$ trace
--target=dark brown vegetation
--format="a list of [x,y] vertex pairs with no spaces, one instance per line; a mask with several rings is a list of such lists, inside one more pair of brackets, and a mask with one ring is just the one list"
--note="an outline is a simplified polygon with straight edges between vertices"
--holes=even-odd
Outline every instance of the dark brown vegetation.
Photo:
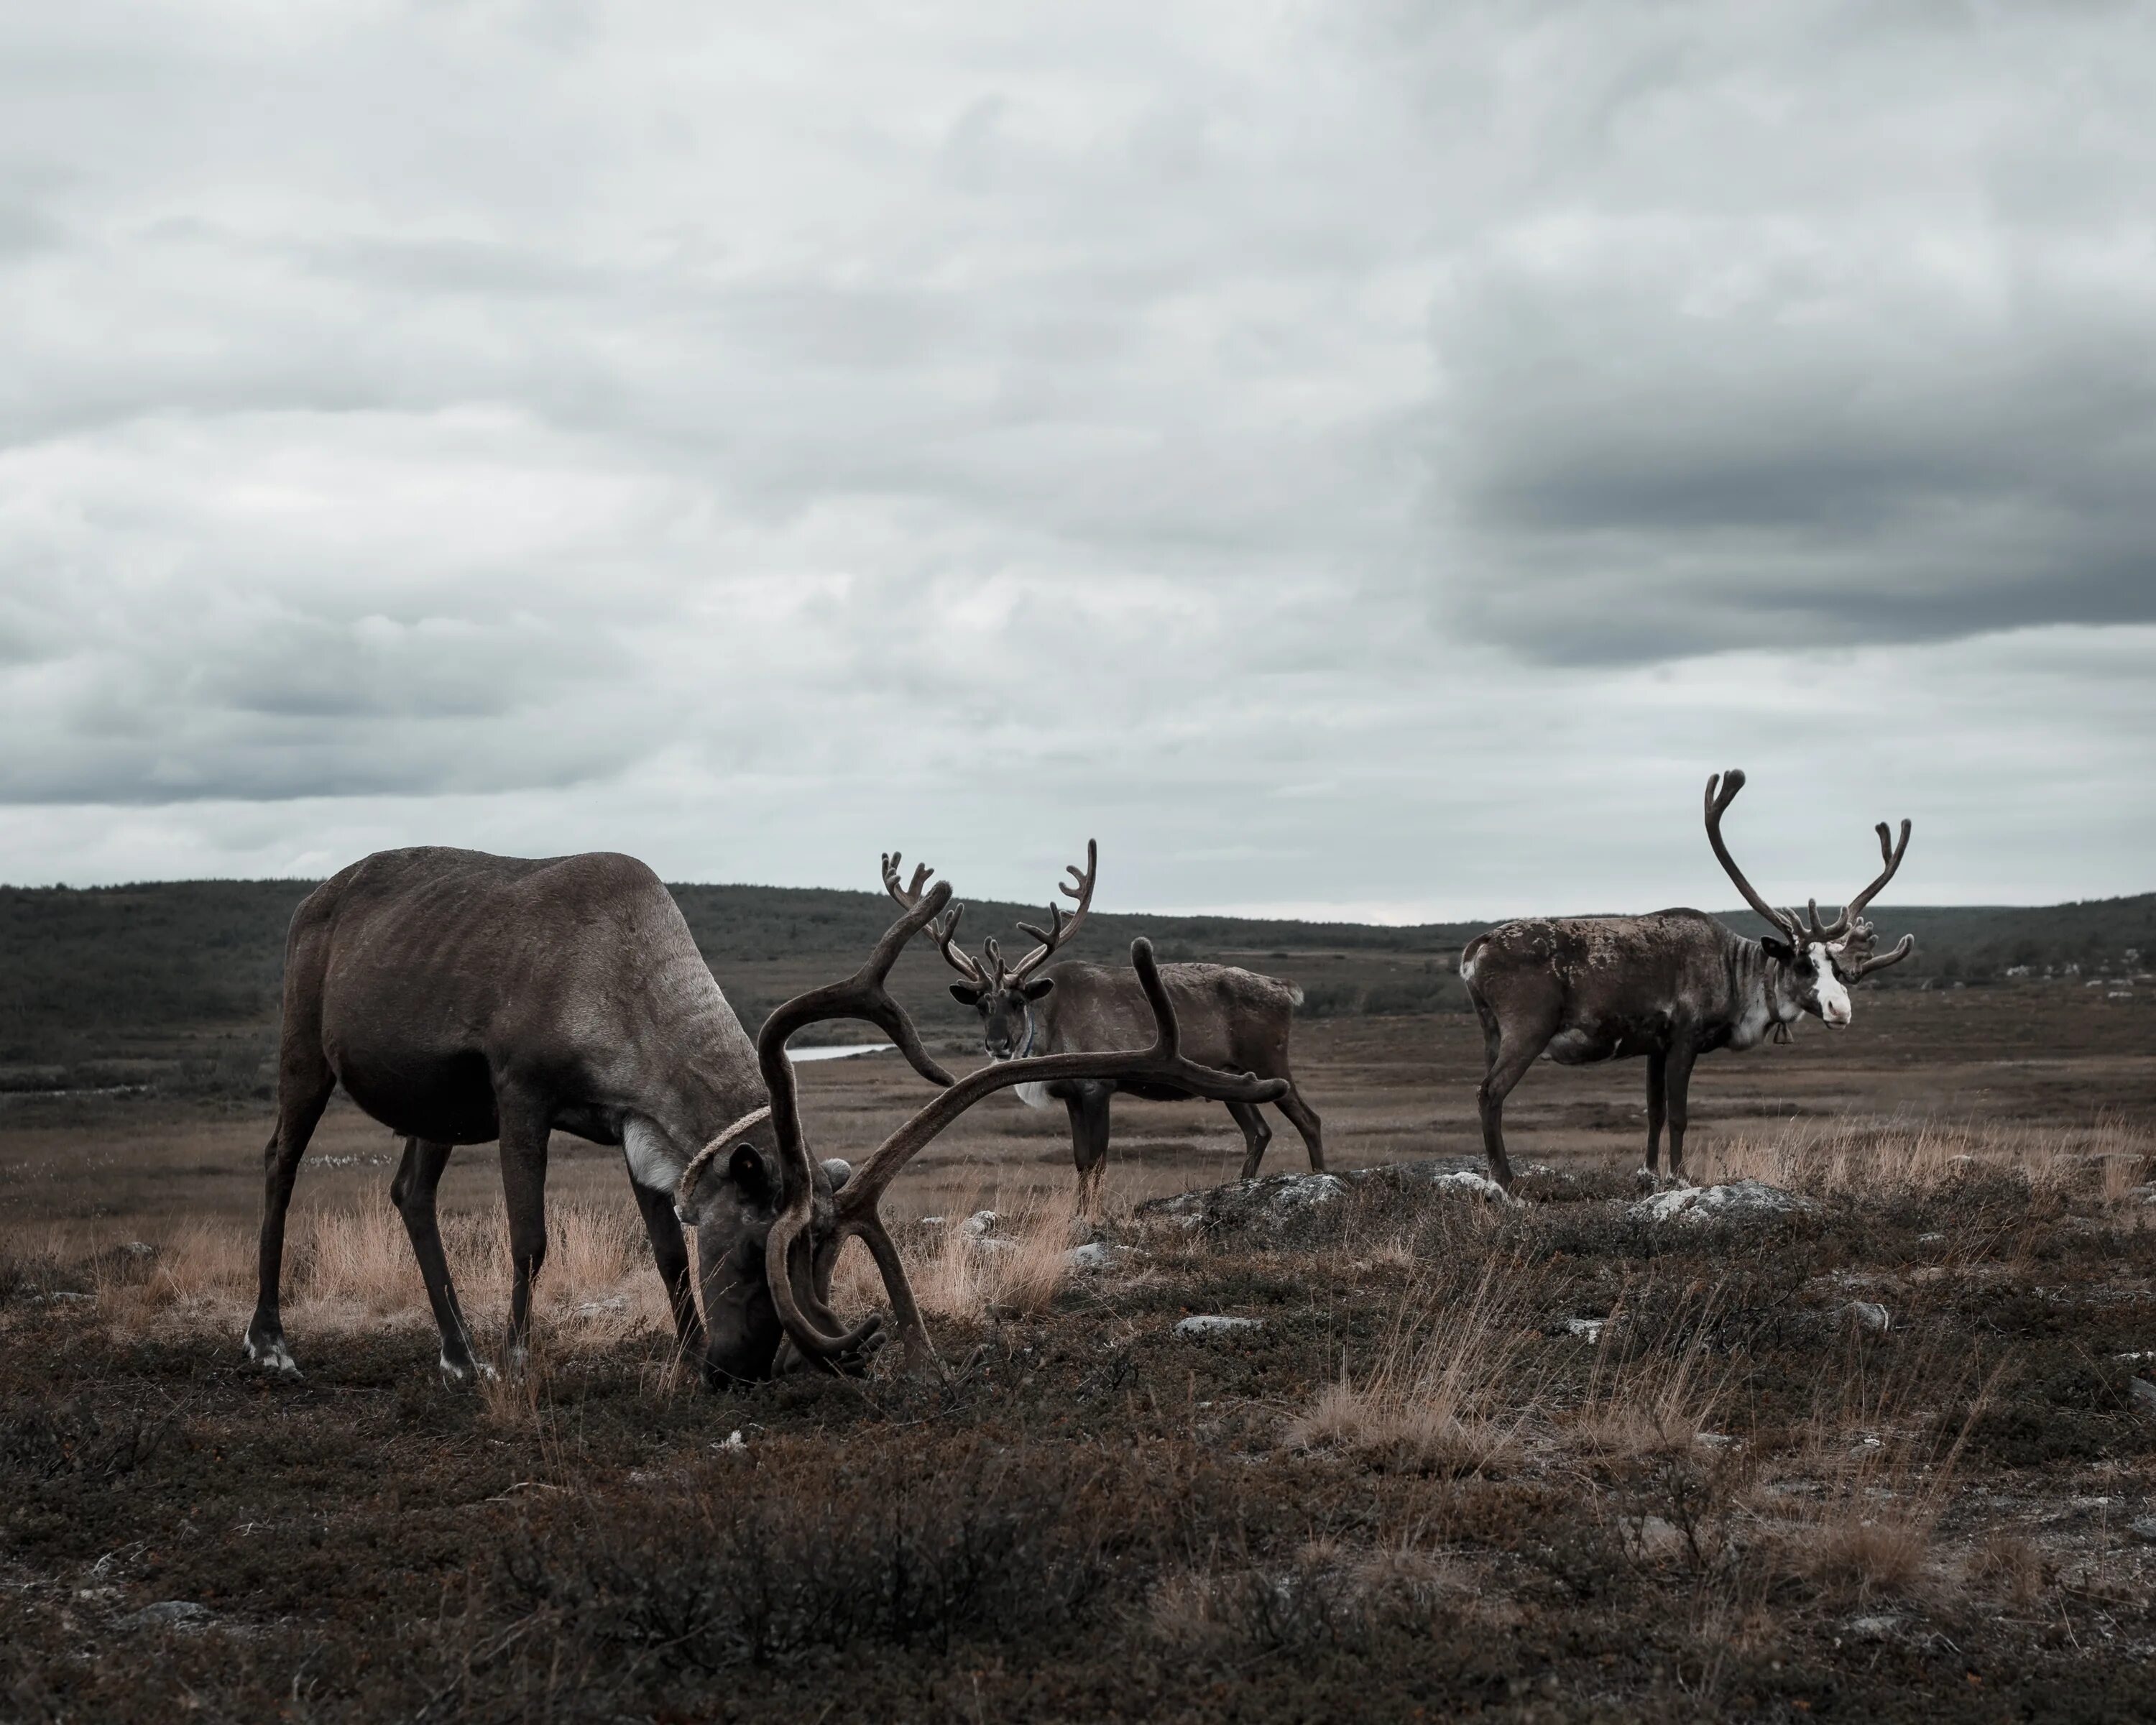
[[[0,1718],[474,1719],[1731,1718],[2146,1718],[2156,1630],[2156,1418],[2133,1385],[2156,1362],[2156,1209],[2143,1203],[2156,1108],[2156,1035],[2145,1000],[2038,985],[1867,994],[1858,1027],[1732,1061],[1694,1114],[1694,1176],[1754,1175],[1810,1194],[1819,1208],[1737,1235],[1641,1221],[1630,1209],[1640,1105],[1623,1069],[1551,1073],[1519,1093],[1509,1122],[1527,1208],[1375,1182],[1277,1229],[1194,1234],[1132,1217],[1135,1199],[1232,1177],[1243,1144],[1214,1111],[1132,1104],[1106,1195],[1116,1240],[1139,1250],[1101,1271],[1068,1266],[1064,1122],[993,1100],[958,1122],[893,1189],[894,1224],[952,1380],[798,1378],[730,1398],[682,1382],[614,1153],[556,1140],[554,1249],[541,1285],[539,1369],[480,1396],[437,1389],[425,1301],[386,1193],[395,1146],[341,1103],[323,1124],[295,1211],[290,1327],[313,1371],[303,1384],[269,1382],[240,1363],[263,1105],[168,1092],[0,1102]],[[1477,1153],[1474,1019],[1443,1014],[1327,1019],[1297,1027],[1298,1066],[1326,1098],[1335,1167]],[[442,1191],[451,1245],[483,1343],[499,1337],[508,1276],[492,1154],[460,1151]],[[814,1150],[856,1155],[926,1091],[890,1057],[802,1070]],[[923,1219],[998,1209],[1002,1253]],[[1172,1330],[1188,1312],[1259,1317],[1261,1327],[1188,1342]],[[839,1306],[860,1312],[874,1276],[842,1265]]]

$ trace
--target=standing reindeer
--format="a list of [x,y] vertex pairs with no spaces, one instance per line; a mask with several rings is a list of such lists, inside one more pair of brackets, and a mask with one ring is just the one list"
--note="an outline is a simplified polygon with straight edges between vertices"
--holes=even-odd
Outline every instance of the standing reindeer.
[[[949,992],[981,1015],[985,1053],[996,1061],[1129,1046],[1148,1024],[1148,999],[1132,971],[1068,961],[1042,975],[1042,966],[1075,935],[1088,912],[1096,872],[1096,845],[1089,839],[1086,868],[1070,865],[1058,891],[1076,902],[1070,913],[1051,903],[1051,927],[1018,926],[1040,944],[1008,968],[993,939],[988,940],[978,961],[955,943],[962,904],[930,924],[930,932],[946,962],[963,978]],[[1158,971],[1198,1063],[1286,1081],[1276,1106],[1304,1139],[1312,1170],[1324,1169],[1320,1117],[1298,1091],[1288,1065],[1291,1014],[1301,993],[1286,983],[1238,968],[1206,963],[1168,963]],[[1191,1091],[1137,1078],[1094,1077],[1019,1085],[1019,1099],[1035,1108],[1061,1100],[1068,1111],[1081,1209],[1096,1204],[1109,1139],[1111,1098],[1118,1091],[1150,1100],[1188,1101]],[[1228,1109],[1246,1138],[1244,1178],[1255,1178],[1273,1133],[1253,1102],[1228,1099]],[[909,885],[901,883],[898,853],[882,860],[886,889],[901,908],[916,909],[932,870],[917,865]]]
[[1459,968],[1483,1026],[1487,1065],[1476,1099],[1491,1176],[1509,1189],[1513,1178],[1502,1139],[1503,1101],[1539,1055],[1569,1066],[1642,1055],[1647,1058],[1648,1142],[1642,1181],[1655,1183],[1662,1127],[1669,1124],[1671,1178],[1681,1185],[1689,1081],[1697,1055],[1719,1048],[1750,1049],[1769,1034],[1787,1041],[1789,1024],[1806,1012],[1839,1029],[1853,1016],[1849,985],[1910,955],[1914,942],[1906,934],[1892,952],[1877,957],[1872,927],[1860,914],[1898,870],[1912,824],[1903,819],[1897,845],[1883,822],[1877,826],[1884,870],[1829,924],[1822,926],[1815,899],[1806,922],[1768,905],[1735,865],[1721,834],[1721,816],[1746,782],[1740,769],[1707,781],[1704,818],[1712,850],[1746,901],[1781,937],[1748,940],[1695,909],[1672,909],[1639,916],[1527,919],[1507,923],[1475,938],[1463,949]]
[[[910,1020],[886,991],[887,975],[906,943],[945,908],[952,888],[944,881],[912,898],[854,977],[807,992],[777,1008],[759,1032],[756,1053],[770,1102],[723,1129],[682,1171],[675,1193],[677,1214],[698,1226],[701,1255],[723,1268],[704,1282],[707,1313],[716,1299],[738,1314],[744,1375],[768,1375],[788,1341],[808,1361],[840,1369],[858,1360],[881,1321],[873,1315],[849,1329],[829,1305],[835,1257],[847,1237],[861,1237],[883,1277],[909,1364],[936,1362],[900,1256],[879,1212],[881,1196],[906,1163],[975,1102],[1005,1086],[1106,1081],[1250,1106],[1284,1098],[1287,1081],[1215,1070],[1183,1055],[1175,1002],[1146,940],[1132,942],[1133,983],[1148,1017],[1124,1048],[1012,1058],[985,1065],[954,1084],[923,1055]],[[948,1087],[885,1138],[855,1173],[841,1163],[812,1162],[800,1117],[796,1080],[785,1051],[788,1038],[818,1021],[860,1018],[882,1026],[926,1076]],[[742,1136],[767,1122],[776,1144],[773,1158]]]

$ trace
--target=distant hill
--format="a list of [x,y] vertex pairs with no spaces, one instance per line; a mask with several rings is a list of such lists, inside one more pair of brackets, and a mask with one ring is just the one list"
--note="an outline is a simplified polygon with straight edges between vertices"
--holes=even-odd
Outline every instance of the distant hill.
[[[275,1034],[285,925],[313,881],[174,881],[97,889],[0,887],[0,1087],[153,1077],[162,1085],[227,1094],[259,1091]],[[1394,927],[1344,922],[1095,913],[1072,950],[1077,956],[1113,961],[1143,933],[1165,959],[1217,958],[1286,976],[1303,986],[1308,1015],[1463,1010],[1467,1004],[1453,968],[1458,947],[1489,924],[1475,922]],[[889,900],[876,892],[686,884],[672,889],[707,961],[750,1027],[788,994],[851,970],[892,917]],[[1898,988],[1949,979],[1983,983],[2026,966],[2034,977],[2073,964],[2092,976],[2145,966],[2156,953],[2156,892],[2126,898],[2041,907],[1891,907],[1877,919],[1887,938],[1912,932],[1920,954],[1880,979]],[[973,1019],[945,993],[947,976],[932,949],[918,942],[895,978],[901,996],[928,1034],[961,1037]],[[968,907],[963,932],[972,942],[991,932],[1016,946],[1015,919],[1041,920],[1042,906],[983,901]],[[1759,932],[1750,912],[1721,912],[1733,928]]]

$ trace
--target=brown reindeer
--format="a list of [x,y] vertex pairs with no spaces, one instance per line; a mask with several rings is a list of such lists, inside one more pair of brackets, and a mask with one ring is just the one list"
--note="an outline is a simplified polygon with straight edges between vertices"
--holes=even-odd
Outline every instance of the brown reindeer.
[[[1286,1081],[1214,1070],[1183,1053],[1176,1004],[1144,939],[1131,947],[1136,988],[1149,1010],[1146,1034],[1123,1049],[1034,1055],[990,1063],[954,1084],[922,1055],[911,1021],[886,991],[887,975],[906,944],[944,909],[952,891],[947,881],[916,896],[853,978],[809,991],[776,1009],[758,1034],[757,1056],[770,1103],[721,1132],[683,1171],[675,1193],[678,1214],[698,1226],[700,1255],[723,1267],[704,1282],[707,1315],[715,1299],[738,1317],[746,1361],[762,1376],[774,1369],[785,1340],[810,1361],[836,1368],[856,1361],[880,1325],[876,1315],[846,1327],[829,1306],[833,1266],[844,1240],[858,1235],[868,1247],[883,1278],[909,1363],[935,1362],[901,1258],[879,1212],[882,1194],[908,1162],[977,1101],[1010,1086],[1108,1081],[1249,1106],[1282,1099]],[[857,1171],[811,1160],[800,1116],[795,1076],[784,1050],[790,1037],[819,1021],[860,1018],[882,1026],[924,1074],[949,1086],[883,1140]],[[767,1124],[776,1143],[773,1156],[742,1136]]]
[[[943,957],[963,979],[949,989],[954,998],[980,1012],[984,1050],[995,1061],[1128,1046],[1148,1023],[1147,1000],[1130,970],[1068,961],[1042,974],[1048,960],[1075,936],[1090,909],[1097,866],[1097,845],[1089,840],[1086,868],[1070,865],[1058,891],[1076,902],[1071,912],[1053,903],[1050,928],[1018,925],[1039,944],[1009,968],[992,938],[978,961],[955,943],[963,905],[954,906],[929,929]],[[1313,1170],[1324,1169],[1321,1121],[1297,1089],[1288,1065],[1292,1010],[1302,997],[1291,984],[1239,968],[1207,963],[1168,963],[1158,968],[1195,1059],[1202,1065],[1284,1080],[1287,1086],[1276,1106],[1302,1136]],[[1188,1101],[1188,1093],[1168,1086],[1102,1077],[1019,1086],[1019,1100],[1037,1108],[1060,1100],[1068,1111],[1081,1207],[1096,1204],[1109,1140],[1111,1099],[1118,1091],[1151,1100]],[[1255,1178],[1273,1133],[1255,1104],[1229,1101],[1228,1110],[1246,1138],[1244,1178]],[[901,883],[899,855],[883,859],[886,891],[904,908],[916,906],[932,870],[916,866],[910,884]]]
[[[767,1099],[756,1050],[711,975],[674,900],[650,869],[629,857],[599,853],[533,861],[429,847],[377,853],[338,873],[300,904],[287,938],[275,1130],[266,1147],[258,1305],[244,1337],[247,1355],[271,1369],[297,1372],[280,1321],[280,1282],[286,1215],[297,1169],[325,1106],[339,1082],[362,1110],[407,1139],[389,1195],[404,1219],[441,1334],[440,1371],[454,1383],[482,1372],[451,1281],[436,1219],[435,1189],[454,1147],[498,1140],[514,1272],[508,1343],[512,1363],[526,1348],[531,1287],[546,1256],[544,1188],[552,1131],[621,1147],[684,1351],[713,1383],[760,1374],[764,1364],[724,1266],[731,1235],[700,1240],[708,1326],[699,1319],[673,1193],[681,1172],[717,1133]],[[912,1036],[893,1036],[924,1076],[949,1083]]]
[[1695,1058],[1717,1048],[1750,1049],[1769,1034],[1787,1041],[1789,1025],[1806,1012],[1839,1029],[1853,1016],[1849,985],[1910,955],[1914,942],[1907,935],[1890,953],[1876,957],[1873,927],[1860,914],[1898,870],[1912,827],[1904,819],[1897,845],[1884,822],[1876,826],[1885,868],[1876,880],[1825,926],[1811,901],[1808,922],[1767,904],[1735,865],[1721,835],[1721,816],[1746,782],[1741,769],[1709,778],[1704,809],[1708,839],[1716,855],[1747,901],[1780,936],[1750,941],[1695,909],[1672,909],[1643,916],[1513,921],[1474,938],[1463,950],[1459,968],[1485,1031],[1486,1071],[1476,1095],[1491,1176],[1509,1189],[1513,1178],[1502,1138],[1502,1103],[1537,1056],[1569,1066],[1636,1055],[1647,1058],[1648,1142],[1642,1181],[1655,1183],[1664,1120],[1669,1127],[1671,1178],[1681,1184],[1689,1082]]

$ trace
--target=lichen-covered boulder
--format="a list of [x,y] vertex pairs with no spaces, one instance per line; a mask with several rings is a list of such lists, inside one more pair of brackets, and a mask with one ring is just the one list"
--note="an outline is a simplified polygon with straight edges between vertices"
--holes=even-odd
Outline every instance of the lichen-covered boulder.
[[1712,1223],[1739,1224],[1783,1219],[1817,1210],[1818,1205],[1812,1200],[1755,1179],[1744,1178],[1718,1185],[1681,1188],[1659,1193],[1633,1205],[1630,1213],[1636,1219],[1657,1224],[1673,1223],[1697,1226]]

